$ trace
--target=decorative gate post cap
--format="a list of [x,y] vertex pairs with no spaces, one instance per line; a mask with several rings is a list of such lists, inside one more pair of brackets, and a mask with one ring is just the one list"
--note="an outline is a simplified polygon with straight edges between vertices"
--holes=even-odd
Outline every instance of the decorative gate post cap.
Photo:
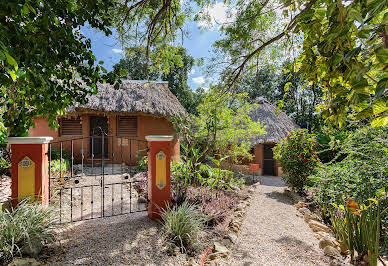
[[173,136],[167,135],[149,135],[145,137],[147,141],[171,141],[173,138]]
[[49,143],[52,139],[53,141],[53,137],[10,137],[5,139],[5,141],[9,144],[42,144]]

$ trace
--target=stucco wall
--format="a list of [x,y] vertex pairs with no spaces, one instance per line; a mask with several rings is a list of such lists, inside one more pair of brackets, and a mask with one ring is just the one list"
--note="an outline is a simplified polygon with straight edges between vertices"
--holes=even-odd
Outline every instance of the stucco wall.
[[[263,151],[263,144],[259,144],[254,147],[254,160],[253,158],[254,163],[259,164],[260,168],[259,173],[261,176],[263,172],[262,166],[263,168],[263,158],[264,160]],[[278,167],[279,169],[280,165],[278,161],[274,159],[275,163],[273,164],[275,164],[274,168],[275,176],[278,176],[279,174]]]
[[[127,164],[136,164],[138,160],[138,150],[141,156],[146,155],[147,144],[145,138],[148,135],[173,135],[175,132],[171,123],[165,117],[157,117],[149,115],[138,115],[138,132],[137,136],[131,137],[117,137],[117,116],[114,114],[105,116],[108,117],[108,133],[110,137],[106,138],[108,142],[108,156],[107,163],[119,163],[124,162]],[[34,118],[35,128],[30,128],[29,133],[30,136],[50,136],[54,138],[51,145],[52,149],[60,150],[61,147],[69,152],[73,151],[75,163],[79,163],[83,160],[86,164],[91,162],[92,147],[91,142],[89,116],[100,116],[95,113],[81,114],[82,132],[83,136],[59,136],[59,130],[54,130],[50,129],[47,119],[43,118]],[[180,148],[178,138],[173,138],[171,152],[172,160],[178,161],[180,157]],[[81,154],[84,154],[83,159]]]

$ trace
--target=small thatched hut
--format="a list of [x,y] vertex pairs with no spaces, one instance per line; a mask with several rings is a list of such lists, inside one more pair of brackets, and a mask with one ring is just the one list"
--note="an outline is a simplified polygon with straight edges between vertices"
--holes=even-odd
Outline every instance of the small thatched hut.
[[250,116],[254,122],[258,120],[266,126],[266,134],[258,136],[250,141],[254,147],[253,151],[254,153],[254,163],[259,164],[260,168],[259,175],[283,175],[279,164],[273,157],[273,153],[272,149],[275,145],[275,143],[280,141],[288,135],[292,131],[298,127],[284,112],[280,111],[276,115],[276,107],[271,104],[264,98],[259,97],[254,100],[254,103],[258,104],[258,107],[252,111]]
[[[145,140],[145,135],[171,135],[175,132],[168,118],[177,114],[186,113],[184,108],[168,88],[168,82],[151,81],[128,81],[123,81],[119,89],[115,89],[113,85],[107,84],[98,84],[98,93],[88,96],[86,104],[77,103],[67,108],[65,116],[58,117],[59,129],[54,131],[49,127],[47,119],[40,117],[34,119],[35,127],[30,129],[29,136],[50,136],[54,138],[53,142],[78,138],[91,139],[87,141],[73,141],[73,150],[86,154],[85,159],[91,158],[92,154],[94,158],[104,158],[115,163],[122,157],[119,153],[129,155],[132,163],[138,157],[136,153],[139,149],[135,147],[139,143],[134,140]],[[179,143],[176,138],[172,144],[172,159],[179,160]],[[89,137],[101,135],[102,130],[107,137],[102,150],[101,138],[95,137]],[[75,154],[76,159],[82,155]],[[92,145],[95,149],[91,153]]]

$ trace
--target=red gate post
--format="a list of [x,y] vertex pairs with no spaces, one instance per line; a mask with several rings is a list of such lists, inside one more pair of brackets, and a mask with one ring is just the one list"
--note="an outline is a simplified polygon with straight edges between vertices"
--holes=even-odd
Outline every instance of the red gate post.
[[160,219],[160,211],[171,205],[171,182],[170,169],[171,147],[171,141],[174,136],[145,136],[148,143],[149,150],[148,155],[148,196],[149,200],[148,211],[148,216],[152,219]]
[[11,185],[12,197],[12,204],[15,206],[23,197],[30,197],[41,201],[43,206],[47,207],[49,203],[49,182],[48,155],[47,157],[48,149],[48,143],[54,138],[50,137],[10,137],[5,139],[6,142],[11,145],[11,175],[12,181]]

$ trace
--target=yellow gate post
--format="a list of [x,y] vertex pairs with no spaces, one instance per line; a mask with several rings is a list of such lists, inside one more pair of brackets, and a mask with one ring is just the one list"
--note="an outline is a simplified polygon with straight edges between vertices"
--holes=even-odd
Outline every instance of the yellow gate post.
[[148,196],[149,200],[148,211],[148,216],[152,219],[160,219],[160,211],[171,205],[171,183],[170,170],[171,148],[171,144],[172,136],[145,136],[148,143],[149,150],[148,155]]
[[10,137],[5,139],[6,142],[11,145],[11,172],[12,182],[11,186],[12,194],[12,204],[15,206],[23,197],[30,197],[42,202],[43,206],[48,206],[49,202],[49,188],[48,155],[47,157],[48,149],[48,143],[54,138],[50,137]]

